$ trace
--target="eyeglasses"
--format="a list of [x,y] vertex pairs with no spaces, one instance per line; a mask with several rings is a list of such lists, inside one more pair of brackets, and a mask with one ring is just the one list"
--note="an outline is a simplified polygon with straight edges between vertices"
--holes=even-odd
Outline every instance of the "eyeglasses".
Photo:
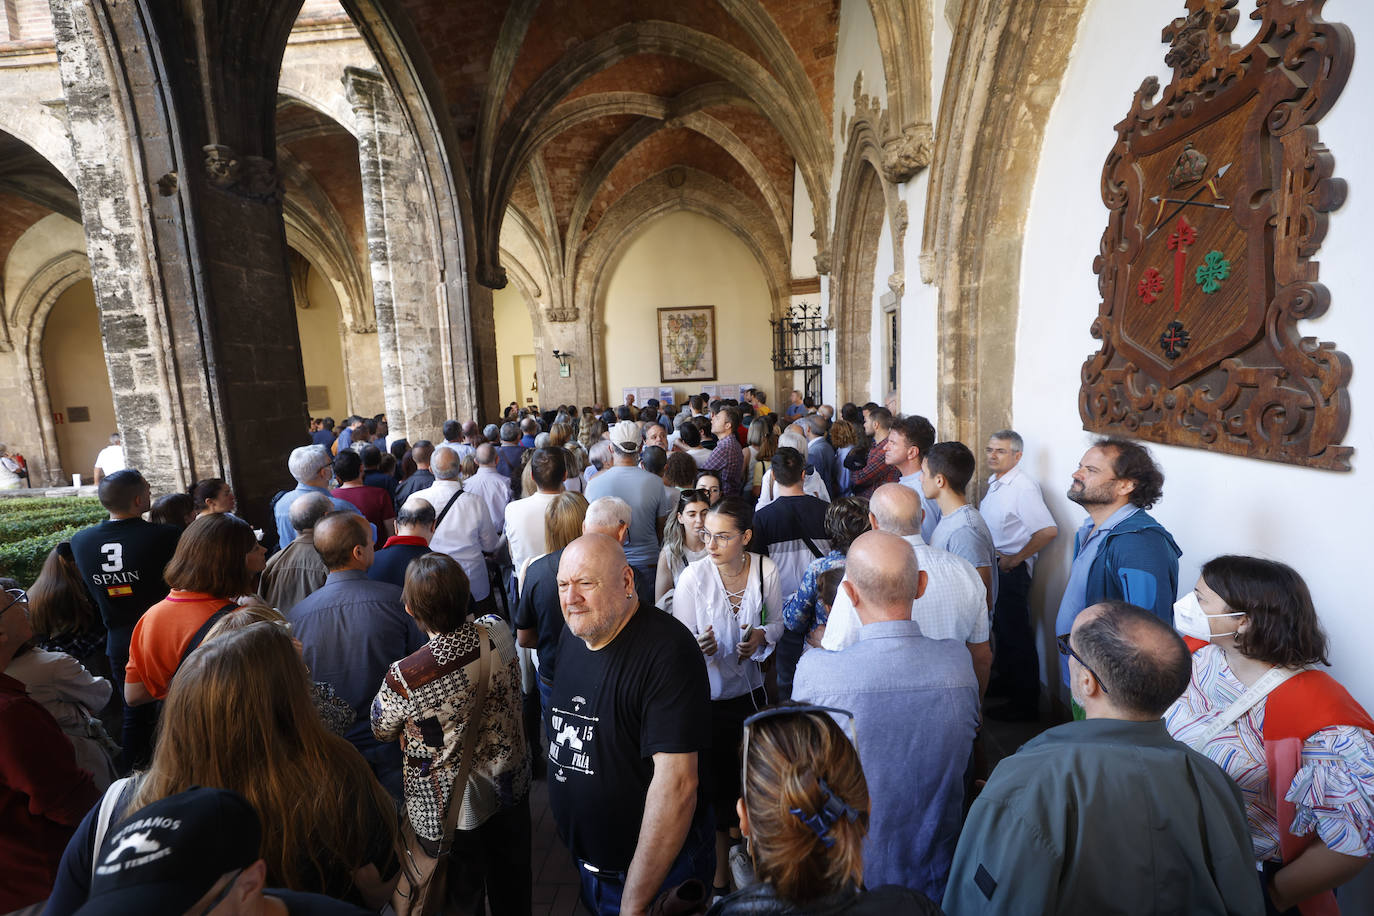
[[707,530],[702,530],[700,537],[704,544],[708,546],[714,542],[719,542],[724,546],[728,546],[732,541],[741,536],[739,532],[733,533],[729,533],[713,534]]
[[5,589],[4,593],[8,599],[2,608],[0,608],[0,616],[6,613],[13,607],[17,605],[23,605],[26,615],[28,611],[28,600],[26,592],[22,589],[16,588]]
[[1056,641],[1060,654],[1074,658],[1092,675],[1102,689],[1104,695],[1110,694],[1102,679],[1076,652],[1070,644],[1070,634],[1057,635]]

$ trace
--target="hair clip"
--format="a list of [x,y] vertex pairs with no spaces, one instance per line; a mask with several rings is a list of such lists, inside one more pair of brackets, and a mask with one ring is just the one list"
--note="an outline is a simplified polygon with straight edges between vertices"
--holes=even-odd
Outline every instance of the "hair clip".
[[820,810],[810,815],[804,814],[802,808],[790,808],[790,812],[815,833],[827,849],[833,847],[835,840],[829,834],[834,824],[842,817],[847,818],[851,822],[857,819],[859,812],[845,802],[831,790],[824,779],[818,778],[817,782],[823,798]]

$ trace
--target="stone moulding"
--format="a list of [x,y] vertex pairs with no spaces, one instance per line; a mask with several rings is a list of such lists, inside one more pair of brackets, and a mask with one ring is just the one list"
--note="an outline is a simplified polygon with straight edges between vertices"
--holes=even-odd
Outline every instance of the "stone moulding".
[[1320,19],[1324,0],[1257,3],[1258,33],[1244,48],[1230,44],[1237,0],[1189,0],[1186,13],[1163,31],[1174,76],[1156,103],[1157,79],[1142,82],[1103,169],[1101,194],[1110,214],[1094,266],[1102,301],[1090,333],[1103,344],[1083,365],[1078,407],[1086,430],[1324,469],[1348,471],[1353,448],[1340,444],[1349,426],[1351,361],[1332,344],[1298,334],[1297,323],[1324,314],[1331,296],[1318,279],[1315,255],[1327,230],[1327,213],[1341,206],[1347,191],[1315,126],[1341,93],[1353,63],[1353,39],[1347,27]]

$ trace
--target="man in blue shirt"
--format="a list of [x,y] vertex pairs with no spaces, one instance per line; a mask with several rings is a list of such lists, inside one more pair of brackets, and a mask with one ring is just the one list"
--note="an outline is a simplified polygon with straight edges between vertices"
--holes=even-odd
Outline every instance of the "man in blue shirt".
[[[1056,619],[1055,634],[1068,634],[1082,609],[1105,601],[1121,600],[1145,609],[1169,624],[1178,588],[1178,559],[1182,554],[1169,532],[1145,511],[1161,498],[1164,477],[1146,448],[1131,440],[1113,437],[1098,440],[1081,460],[1068,493],[1069,499],[1084,507],[1090,515],[1075,535],[1074,560]],[[1061,677],[1068,684],[1068,661],[1061,656]]]
[[332,459],[328,449],[322,445],[301,446],[293,450],[288,460],[288,468],[298,483],[294,490],[286,492],[274,504],[274,518],[278,533],[278,544],[283,549],[297,537],[298,532],[290,523],[289,514],[292,503],[303,493],[318,492],[331,499],[336,510],[360,514],[352,504],[332,496],[327,488],[332,476]]
[[853,712],[858,749],[868,783],[871,817],[863,852],[864,882],[869,888],[896,883],[920,891],[933,899],[942,898],[959,835],[964,797],[963,777],[979,722],[979,686],[968,648],[959,640],[932,640],[921,635],[920,624],[911,619],[913,601],[926,590],[927,577],[905,539],[876,530],[862,535],[850,545],[842,587],[852,602],[862,623],[858,642],[839,652],[810,651],[798,663],[792,698]]
[[292,608],[288,616],[294,636],[301,642],[303,657],[314,678],[329,684],[354,711],[356,719],[345,736],[363,754],[384,788],[398,801],[402,796],[401,783],[402,759],[398,743],[380,743],[372,733],[370,714],[372,702],[390,664],[419,650],[427,641],[404,609],[401,586],[369,579],[367,573],[374,560],[374,539],[368,523],[359,515],[334,511],[315,524],[314,545],[329,571],[325,584]]

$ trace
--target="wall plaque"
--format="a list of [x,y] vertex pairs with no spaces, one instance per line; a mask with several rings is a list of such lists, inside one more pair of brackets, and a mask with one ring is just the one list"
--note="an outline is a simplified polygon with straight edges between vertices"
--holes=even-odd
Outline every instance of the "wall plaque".
[[1250,16],[1261,23],[1253,40],[1241,48],[1229,40],[1238,17],[1237,0],[1187,0],[1187,13],[1162,30],[1173,77],[1157,103],[1158,79],[1143,81],[1104,166],[1101,195],[1110,212],[1094,267],[1103,300],[1091,334],[1103,344],[1084,364],[1078,405],[1087,430],[1333,470],[1349,470],[1352,448],[1341,445],[1349,420],[1350,359],[1332,344],[1299,335],[1297,323],[1324,314],[1331,300],[1312,259],[1326,233],[1328,212],[1342,205],[1347,191],[1315,126],[1341,93],[1352,66],[1354,46],[1349,28],[1320,19],[1324,0],[1257,0]]

